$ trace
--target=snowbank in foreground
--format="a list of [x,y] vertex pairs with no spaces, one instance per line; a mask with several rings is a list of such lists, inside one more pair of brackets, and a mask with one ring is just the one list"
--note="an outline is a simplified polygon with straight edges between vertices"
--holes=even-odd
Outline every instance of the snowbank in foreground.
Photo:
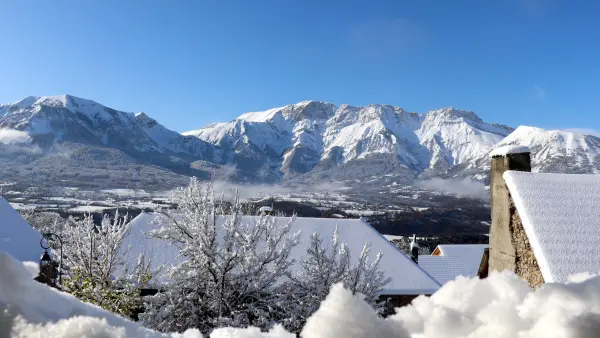
[[[301,337],[308,338],[411,337],[415,338],[476,337],[551,337],[583,338],[600,337],[600,278],[583,274],[573,277],[570,284],[547,284],[534,291],[523,281],[511,273],[494,273],[484,280],[460,278],[445,285],[431,297],[419,297],[409,306],[400,309],[396,315],[386,319],[379,318],[359,297],[353,296],[340,286],[335,286],[318,311],[308,320]],[[21,264],[5,253],[0,253],[0,320],[0,337],[164,337],[197,338],[202,337],[197,331],[191,330],[183,334],[164,335],[143,328],[131,322],[91,305],[80,302],[73,297],[32,281],[30,272]],[[294,336],[277,326],[267,333],[262,333],[256,329],[240,329],[224,328],[212,332],[211,338],[293,338]]]
[[[93,305],[82,302],[70,295],[48,287],[33,280],[31,270],[34,263],[21,263],[5,252],[0,252],[0,337],[105,337],[171,337],[165,335],[154,332]],[[201,338],[199,332],[189,331],[184,335],[173,335],[172,337]]]

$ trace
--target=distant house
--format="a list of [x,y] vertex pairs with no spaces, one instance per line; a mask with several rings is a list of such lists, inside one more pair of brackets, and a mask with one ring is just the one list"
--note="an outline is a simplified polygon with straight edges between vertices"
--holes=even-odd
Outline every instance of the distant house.
[[18,260],[23,261],[28,261],[39,262],[43,250],[40,246],[41,234],[28,223],[8,202],[5,198],[0,197],[0,251],[7,252]]
[[443,285],[449,281],[456,279],[458,276],[473,277],[478,276],[480,264],[485,251],[489,246],[486,244],[446,244],[437,246],[431,255],[422,255],[418,256],[418,265],[439,283]]
[[[299,263],[303,258],[310,243],[310,236],[315,231],[327,241],[332,235],[337,225],[339,231],[340,241],[346,244],[352,259],[356,262],[366,242],[371,243],[372,259],[379,251],[383,254],[380,267],[391,281],[381,292],[381,296],[386,299],[391,306],[395,307],[405,305],[420,295],[431,295],[440,287],[438,283],[393,244],[387,240],[368,224],[361,219],[340,219],[308,218],[298,217],[292,226],[292,232],[301,232],[300,244],[293,249],[292,256],[296,261],[291,268],[293,273],[301,267]],[[166,241],[148,237],[147,232],[157,228],[153,221],[157,215],[152,213],[142,213],[131,221],[132,229],[125,241],[126,246],[131,247],[130,258],[135,259],[139,253],[151,253],[153,267],[177,264],[182,258],[178,256],[178,249]],[[274,217],[277,223],[282,225],[288,223],[290,218],[286,217]],[[245,223],[252,224],[254,216],[244,216]],[[164,275],[155,276],[154,282],[166,281]]]
[[492,223],[490,230],[489,256],[481,262],[481,278],[487,277],[487,271],[502,270],[512,270],[534,287],[546,282],[567,282],[570,275],[587,272],[594,273],[600,272],[600,245],[600,176],[595,175],[531,173],[530,150],[524,147],[508,146],[492,153],[491,181]]

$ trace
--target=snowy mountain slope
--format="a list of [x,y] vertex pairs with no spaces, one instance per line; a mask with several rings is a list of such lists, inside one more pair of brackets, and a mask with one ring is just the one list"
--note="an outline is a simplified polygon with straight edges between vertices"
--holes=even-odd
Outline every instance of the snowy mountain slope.
[[371,105],[358,107],[314,101],[307,101],[259,112],[246,113],[229,122],[211,124],[201,129],[180,134],[165,127],[144,113],[127,113],[106,107],[96,102],[67,95],[62,96],[28,97],[16,103],[0,105],[0,173],[7,179],[42,182],[49,177],[48,185],[60,182],[81,183],[87,186],[150,184],[158,189],[183,182],[187,176],[230,178],[246,182],[291,180],[297,182],[343,181],[356,182],[384,177],[388,180],[408,184],[418,178],[443,177],[471,177],[484,182],[489,179],[489,151],[495,147],[510,144],[526,145],[533,149],[534,170],[556,172],[600,173],[600,139],[594,136],[567,131],[522,127],[515,130],[507,126],[486,123],[473,112],[447,108],[435,110],[422,114],[410,112],[390,105]]
[[425,145],[432,155],[429,162],[429,169],[445,168],[467,162],[488,152],[490,147],[502,140],[512,130],[485,123],[473,112],[450,109],[443,109],[429,112],[417,133],[419,137],[421,144]]
[[58,176],[64,181],[76,181],[79,174],[88,173],[87,179],[80,178],[82,185],[90,177],[106,177],[106,184],[112,185],[116,182],[122,182],[121,178],[103,174],[102,170],[117,169],[121,176],[132,176],[124,169],[142,166],[153,166],[137,170],[155,175],[143,177],[143,182],[182,182],[178,175],[206,177],[206,173],[193,167],[191,163],[198,160],[219,161],[219,151],[212,145],[192,136],[185,136],[166,128],[143,113],[134,114],[111,109],[96,102],[68,95],[56,96],[28,97],[18,102],[0,106],[0,135],[24,135],[27,142],[16,145],[0,141],[1,172],[9,171],[10,177],[18,177],[22,174],[29,178],[32,171],[45,174],[47,179],[54,181]]
[[[539,172],[594,174],[600,173],[600,138],[588,134],[564,130],[549,130],[526,126],[521,126],[501,141],[496,144],[491,150],[508,145],[520,145],[529,147],[532,151],[532,170]],[[429,173],[429,176],[456,177],[462,177],[469,176],[477,180],[488,182],[489,178],[490,161],[489,152],[476,158],[442,172]]]
[[225,162],[231,163],[244,170],[258,170],[267,175],[283,175],[291,177],[315,171],[328,170],[340,165],[381,155],[390,156],[403,168],[410,170],[416,175],[426,169],[445,168],[465,162],[478,157],[511,132],[511,128],[487,124],[472,112],[447,108],[429,112],[425,114],[410,113],[400,108],[387,105],[372,105],[361,107],[342,105],[338,107],[332,104],[314,101],[306,101],[261,112],[246,113],[227,123],[217,123],[183,134],[195,136],[222,149]]
[[571,131],[559,130],[547,130],[533,127],[521,126],[494,147],[497,148],[507,145],[521,145],[530,147],[532,151],[532,165],[534,171],[549,172],[598,173],[600,169],[600,138],[590,135]]
[[214,147],[197,139],[183,136],[166,128],[143,113],[134,114],[118,111],[104,106],[96,102],[68,95],[59,96],[28,97],[16,103],[0,106],[0,128],[9,128],[26,132],[33,137],[50,141],[60,141],[65,140],[90,143],[121,148],[129,148],[133,151],[143,152],[174,153],[189,155],[199,158],[212,155]]

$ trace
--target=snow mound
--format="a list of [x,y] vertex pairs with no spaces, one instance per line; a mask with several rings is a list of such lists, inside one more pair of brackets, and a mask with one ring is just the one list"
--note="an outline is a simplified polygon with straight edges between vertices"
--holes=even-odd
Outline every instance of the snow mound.
[[[320,308],[308,321],[301,334],[301,338],[348,338],[371,337],[395,338],[506,337],[584,338],[600,336],[600,277],[578,275],[575,282],[563,284],[546,284],[535,290],[530,289],[527,283],[510,272],[493,272],[486,280],[460,277],[446,284],[431,297],[417,297],[410,306],[398,309],[396,314],[386,319],[379,318],[362,299],[360,295],[355,296],[338,285],[334,286]],[[5,252],[0,252],[0,337],[129,337],[156,337],[201,338],[198,330],[189,330],[181,334],[162,334],[145,329],[134,323],[89,304],[83,303],[71,296],[33,281],[25,267]],[[240,329],[222,328],[214,331],[210,337],[217,338],[290,338],[295,336],[276,325],[270,332],[261,332],[255,328]]]
[[491,152],[490,155],[492,157],[505,156],[510,154],[531,153],[531,151],[529,147],[516,145],[506,145],[508,146],[503,146],[496,149]]
[[81,302],[72,295],[56,290],[35,281],[31,278],[30,264],[26,267],[5,252],[0,252],[0,337],[124,337],[174,337],[201,338],[198,332],[189,331],[183,336],[175,335],[171,336],[151,331],[132,322],[93,305]]

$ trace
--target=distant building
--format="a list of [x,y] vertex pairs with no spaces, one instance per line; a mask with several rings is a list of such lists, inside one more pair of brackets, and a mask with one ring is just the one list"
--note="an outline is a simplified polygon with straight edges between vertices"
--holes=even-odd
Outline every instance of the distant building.
[[546,282],[567,282],[570,275],[588,272],[593,273],[600,273],[600,245],[600,175],[587,175],[531,173],[530,149],[512,146],[492,152],[491,180],[492,224],[490,230],[489,255],[482,260],[480,271],[481,278],[485,278],[489,271],[512,270],[534,287]]
[[485,251],[489,246],[486,244],[446,244],[437,246],[431,255],[418,255],[418,265],[439,283],[443,285],[449,281],[454,280],[459,276],[472,277],[478,276],[479,267]]
[[[391,281],[381,292],[381,296],[387,300],[391,307],[396,307],[408,304],[413,299],[420,295],[431,295],[441,286],[437,282],[392,243],[387,240],[372,227],[361,219],[343,219],[309,218],[298,217],[292,226],[292,233],[300,231],[300,244],[292,250],[292,257],[295,261],[291,268],[292,272],[297,271],[310,243],[311,233],[316,232],[327,241],[332,235],[337,225],[341,242],[345,243],[353,261],[357,261],[366,242],[371,243],[371,252],[374,258],[377,253],[382,252],[382,256],[380,268]],[[157,215],[151,213],[142,213],[131,221],[131,230],[123,245],[130,248],[130,258],[135,260],[139,253],[152,253],[152,265],[156,267],[163,265],[167,266],[179,263],[182,258],[178,256],[178,249],[164,240],[148,237],[146,233],[158,227],[152,222]],[[290,217],[274,217],[277,223],[282,225],[289,223]],[[244,221],[251,225],[255,216],[244,216]],[[160,283],[166,276],[155,276],[154,282]]]

